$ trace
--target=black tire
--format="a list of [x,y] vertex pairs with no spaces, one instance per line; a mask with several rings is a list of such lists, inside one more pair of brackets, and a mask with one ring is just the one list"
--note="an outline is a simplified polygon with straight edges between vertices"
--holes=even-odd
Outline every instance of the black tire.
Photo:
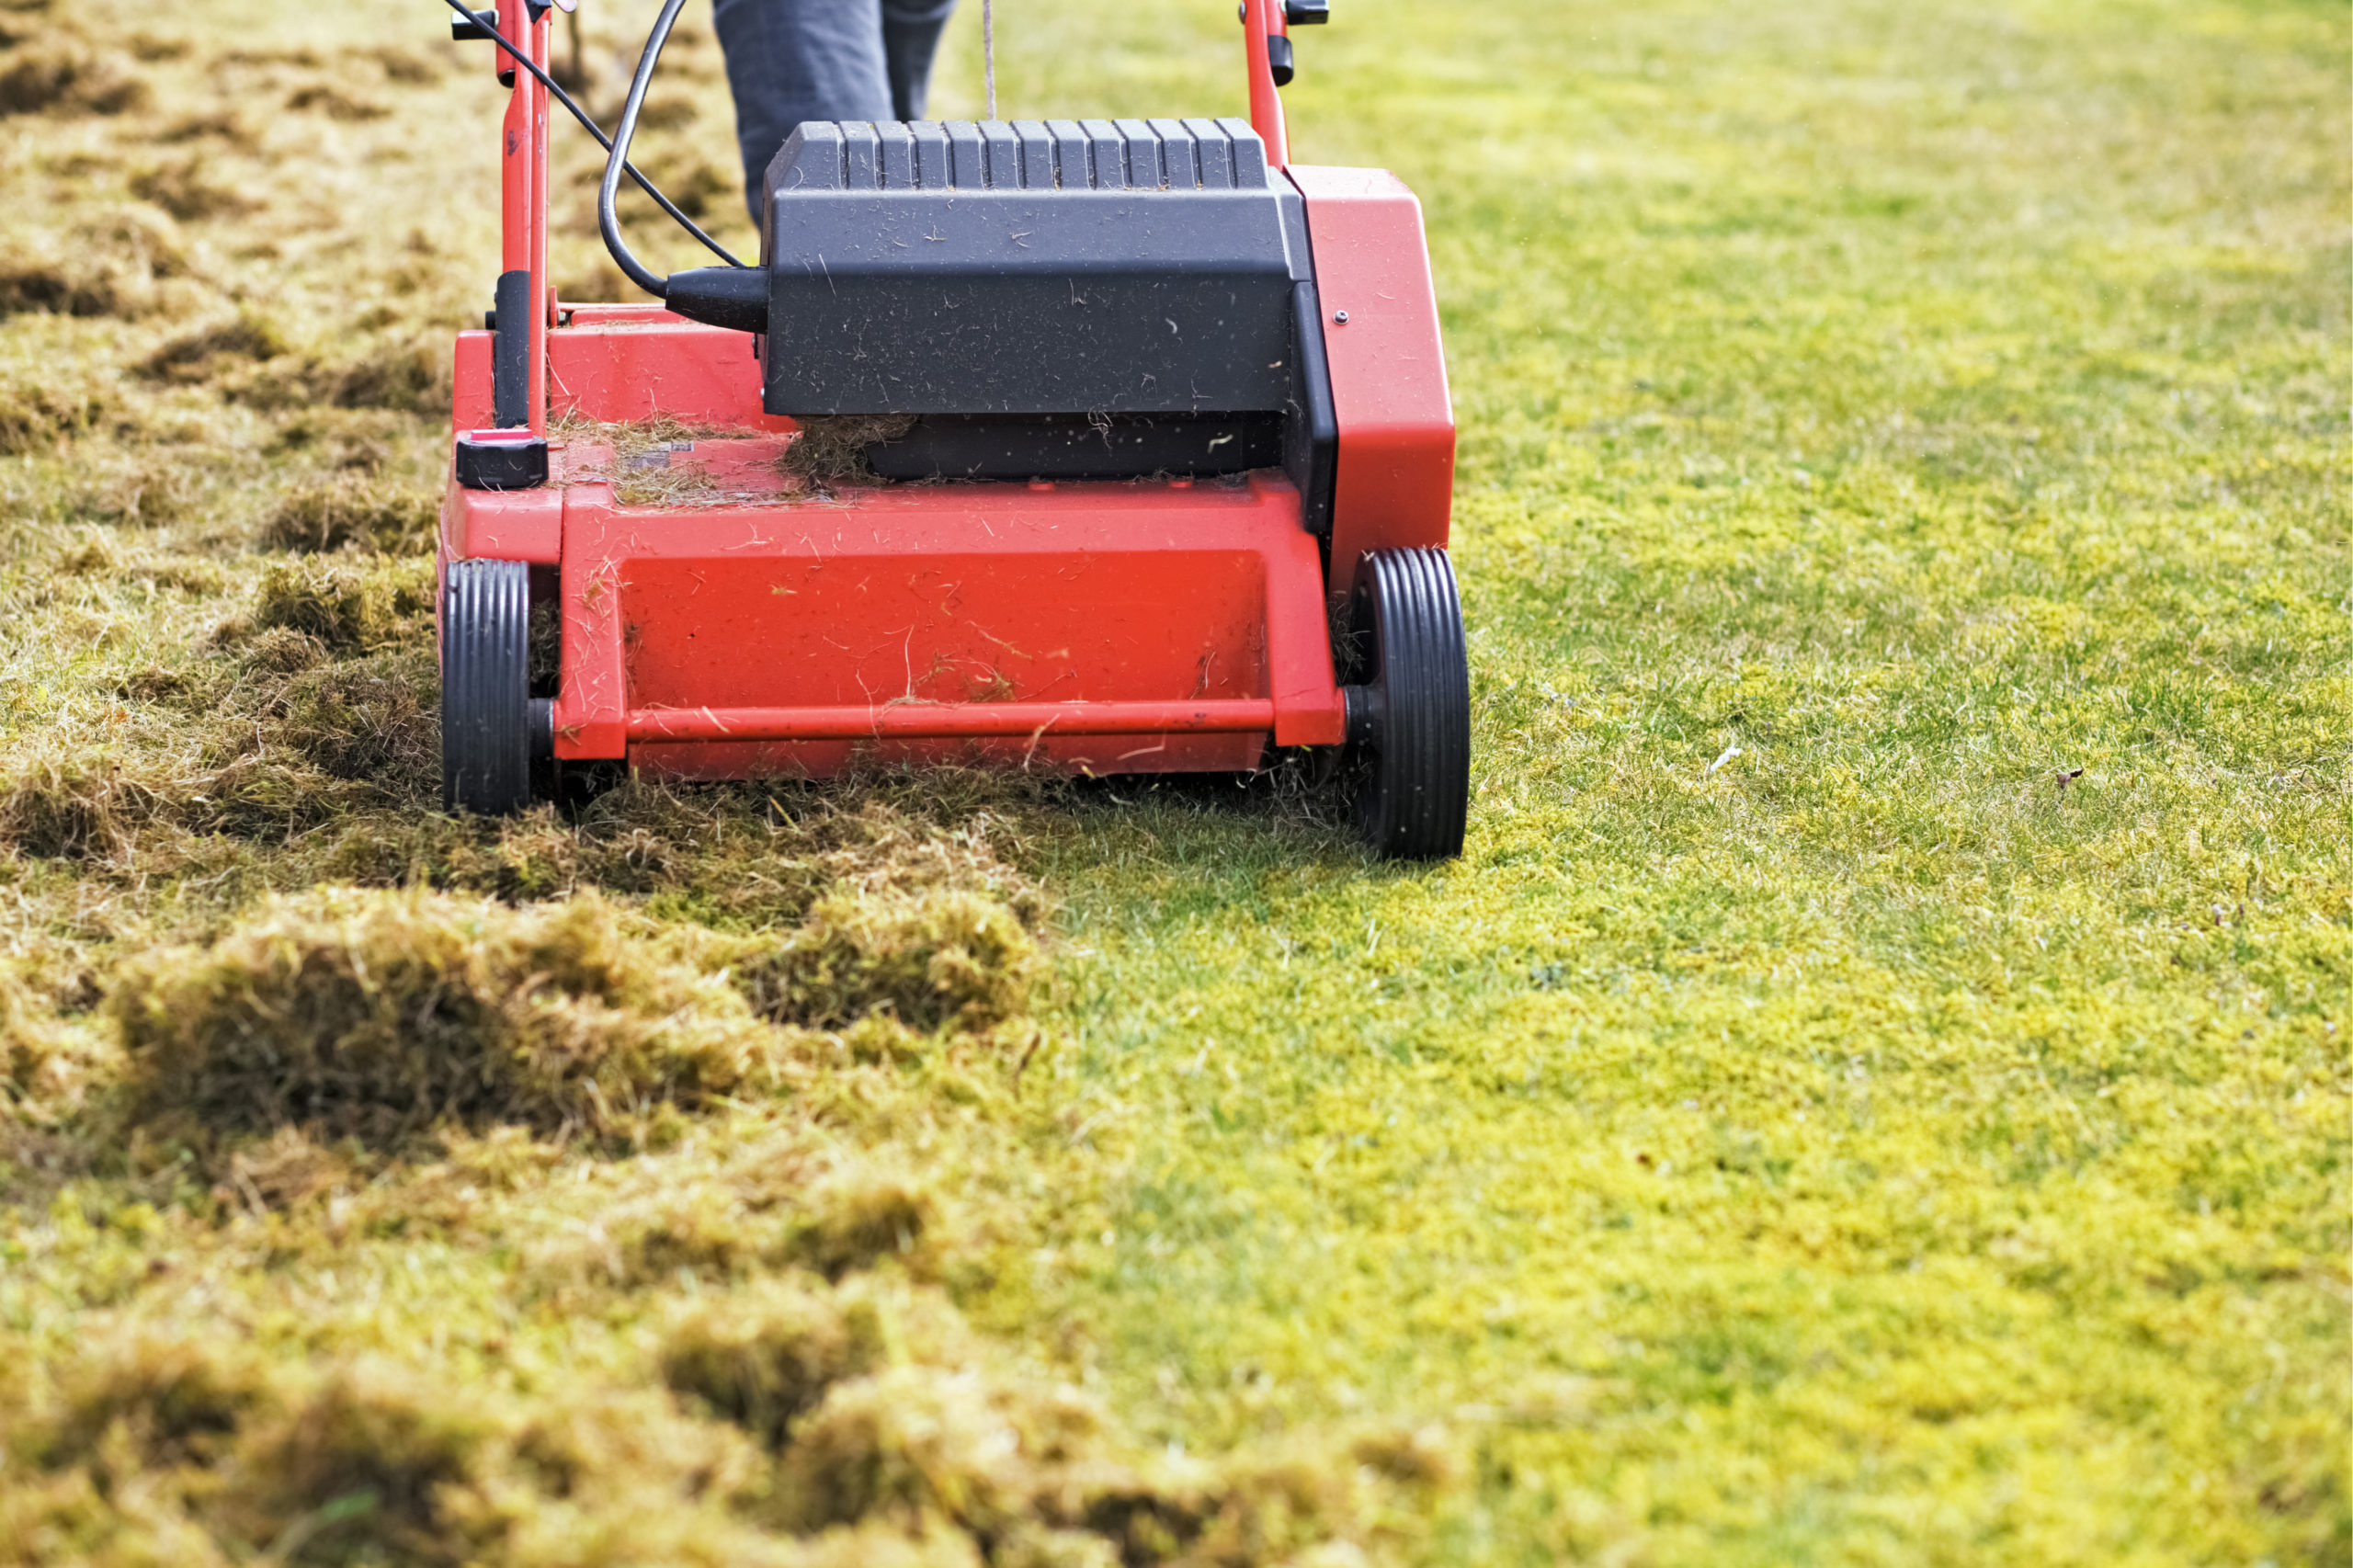
[[1367,553],[1358,564],[1351,602],[1351,632],[1361,684],[1348,688],[1350,740],[1360,764],[1355,803],[1358,827],[1377,852],[1390,858],[1443,859],[1461,853],[1467,814],[1471,747],[1467,655],[1457,583],[1445,550],[1390,549]]
[[523,562],[479,561],[452,562],[445,568],[440,605],[442,774],[445,809],[494,815],[512,813],[530,804],[533,704],[529,701],[529,572]]

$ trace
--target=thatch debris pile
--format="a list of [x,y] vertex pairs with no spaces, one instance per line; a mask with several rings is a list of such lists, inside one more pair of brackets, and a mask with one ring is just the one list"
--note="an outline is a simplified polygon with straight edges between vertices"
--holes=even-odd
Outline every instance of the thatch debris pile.
[[[239,1316],[188,1329],[189,1290],[168,1267],[101,1319],[104,1332],[17,1367],[6,1393],[23,1413],[0,1449],[0,1562],[305,1561],[1062,1564],[1353,1562],[1394,1536],[1398,1510],[1453,1481],[1457,1461],[1439,1435],[1381,1427],[1295,1438],[1213,1463],[1148,1452],[1085,1386],[972,1330],[952,1301],[960,1279],[992,1270],[1013,1211],[929,1170],[886,1130],[915,1122],[966,1145],[1020,1125],[1016,1062],[1035,1049],[1036,901],[992,894],[1016,878],[972,839],[921,835],[871,806],[794,844],[835,871],[791,926],[767,936],[669,927],[596,892],[520,906],[422,890],[337,890],[265,901],[210,941],[153,949],[119,964],[94,1017],[111,1038],[77,1057],[11,1000],[13,1120],[112,1141],[140,1172],[188,1171],[213,1182],[208,1201],[136,1222],[206,1268],[252,1244],[367,1272],[426,1245],[488,1313],[426,1294],[332,1354],[286,1357]],[[640,1324],[603,1341],[593,1372],[553,1378],[519,1333],[563,1358],[571,1324]],[[473,1371],[453,1381],[442,1335]],[[338,1308],[334,1337],[362,1331]]]
[[620,933],[615,910],[594,895],[525,912],[419,892],[404,895],[335,894],[268,907],[207,949],[164,950],[131,966],[111,999],[130,1062],[131,1108],[142,1119],[182,1121],[207,1135],[266,1132],[285,1125],[383,1145],[444,1123],[611,1132],[654,1101],[697,1109],[718,1096],[760,1091],[778,1080],[778,1050],[734,990],[679,965],[663,963]]

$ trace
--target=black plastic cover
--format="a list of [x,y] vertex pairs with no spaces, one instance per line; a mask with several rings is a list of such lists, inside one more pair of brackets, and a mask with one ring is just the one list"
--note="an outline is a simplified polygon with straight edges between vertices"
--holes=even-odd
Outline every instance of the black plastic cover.
[[808,122],[798,129],[767,169],[763,244],[771,297],[763,361],[767,410],[780,415],[1279,412],[1296,408],[1291,285],[1312,278],[1302,203],[1289,182],[1269,175],[1262,143],[1245,120],[1185,119],[918,123]]

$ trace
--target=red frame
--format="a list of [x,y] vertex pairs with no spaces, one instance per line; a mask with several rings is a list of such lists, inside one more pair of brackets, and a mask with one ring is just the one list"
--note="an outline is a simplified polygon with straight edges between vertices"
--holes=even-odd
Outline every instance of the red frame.
[[[1302,527],[1301,496],[1278,470],[1233,482],[997,483],[801,491],[775,465],[797,427],[761,410],[759,369],[742,334],[685,321],[654,304],[560,306],[547,282],[546,92],[519,72],[505,120],[503,266],[534,279],[529,427],[545,434],[551,415],[621,423],[665,414],[722,433],[667,460],[699,464],[728,505],[634,507],[619,501],[610,449],[557,437],[545,488],[501,493],[448,487],[439,557],[514,560],[542,567],[562,609],[563,679],[554,708],[556,755],[696,778],[833,774],[861,760],[979,762],[1099,773],[1249,769],[1274,745],[1335,745],[1345,741],[1345,699],[1335,679],[1326,596],[1345,593],[1364,550],[1447,542],[1454,436],[1418,206],[1383,172],[1293,168],[1265,40],[1284,31],[1279,0],[1244,0],[1253,125],[1306,199],[1340,435],[1335,524],[1328,549]],[[491,334],[467,331],[456,341],[453,421],[460,433],[493,423]],[[499,0],[500,29],[545,65],[549,24],[527,25],[524,0]]]
[[1441,334],[1418,201],[1402,181],[1385,170],[1292,165],[1286,171],[1306,200],[1339,439],[1330,558],[1350,569],[1333,573],[1335,591],[1345,592],[1360,554],[1381,548],[1448,544],[1456,439]]

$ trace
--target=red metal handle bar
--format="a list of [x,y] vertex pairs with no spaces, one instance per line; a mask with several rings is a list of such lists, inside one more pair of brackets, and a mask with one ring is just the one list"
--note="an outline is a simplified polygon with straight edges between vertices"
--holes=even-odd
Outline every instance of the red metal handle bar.
[[1279,93],[1273,77],[1267,42],[1269,36],[1288,36],[1283,0],[1243,0],[1243,22],[1245,31],[1251,123],[1265,143],[1267,165],[1276,170],[1287,166],[1289,160],[1287,128]]
[[1181,701],[943,703],[905,702],[869,708],[828,707],[633,710],[628,717],[627,734],[631,742],[837,740],[868,738],[922,739],[1174,733],[1244,733],[1274,729],[1276,707],[1270,699]]
[[[547,91],[530,73],[517,72],[502,129],[502,271],[526,271],[530,275],[528,409],[529,428],[536,434],[545,434],[547,403],[545,335],[550,317],[547,240],[548,168]],[[533,23],[526,0],[497,0],[499,31],[544,72],[550,61],[551,26],[544,13]]]

